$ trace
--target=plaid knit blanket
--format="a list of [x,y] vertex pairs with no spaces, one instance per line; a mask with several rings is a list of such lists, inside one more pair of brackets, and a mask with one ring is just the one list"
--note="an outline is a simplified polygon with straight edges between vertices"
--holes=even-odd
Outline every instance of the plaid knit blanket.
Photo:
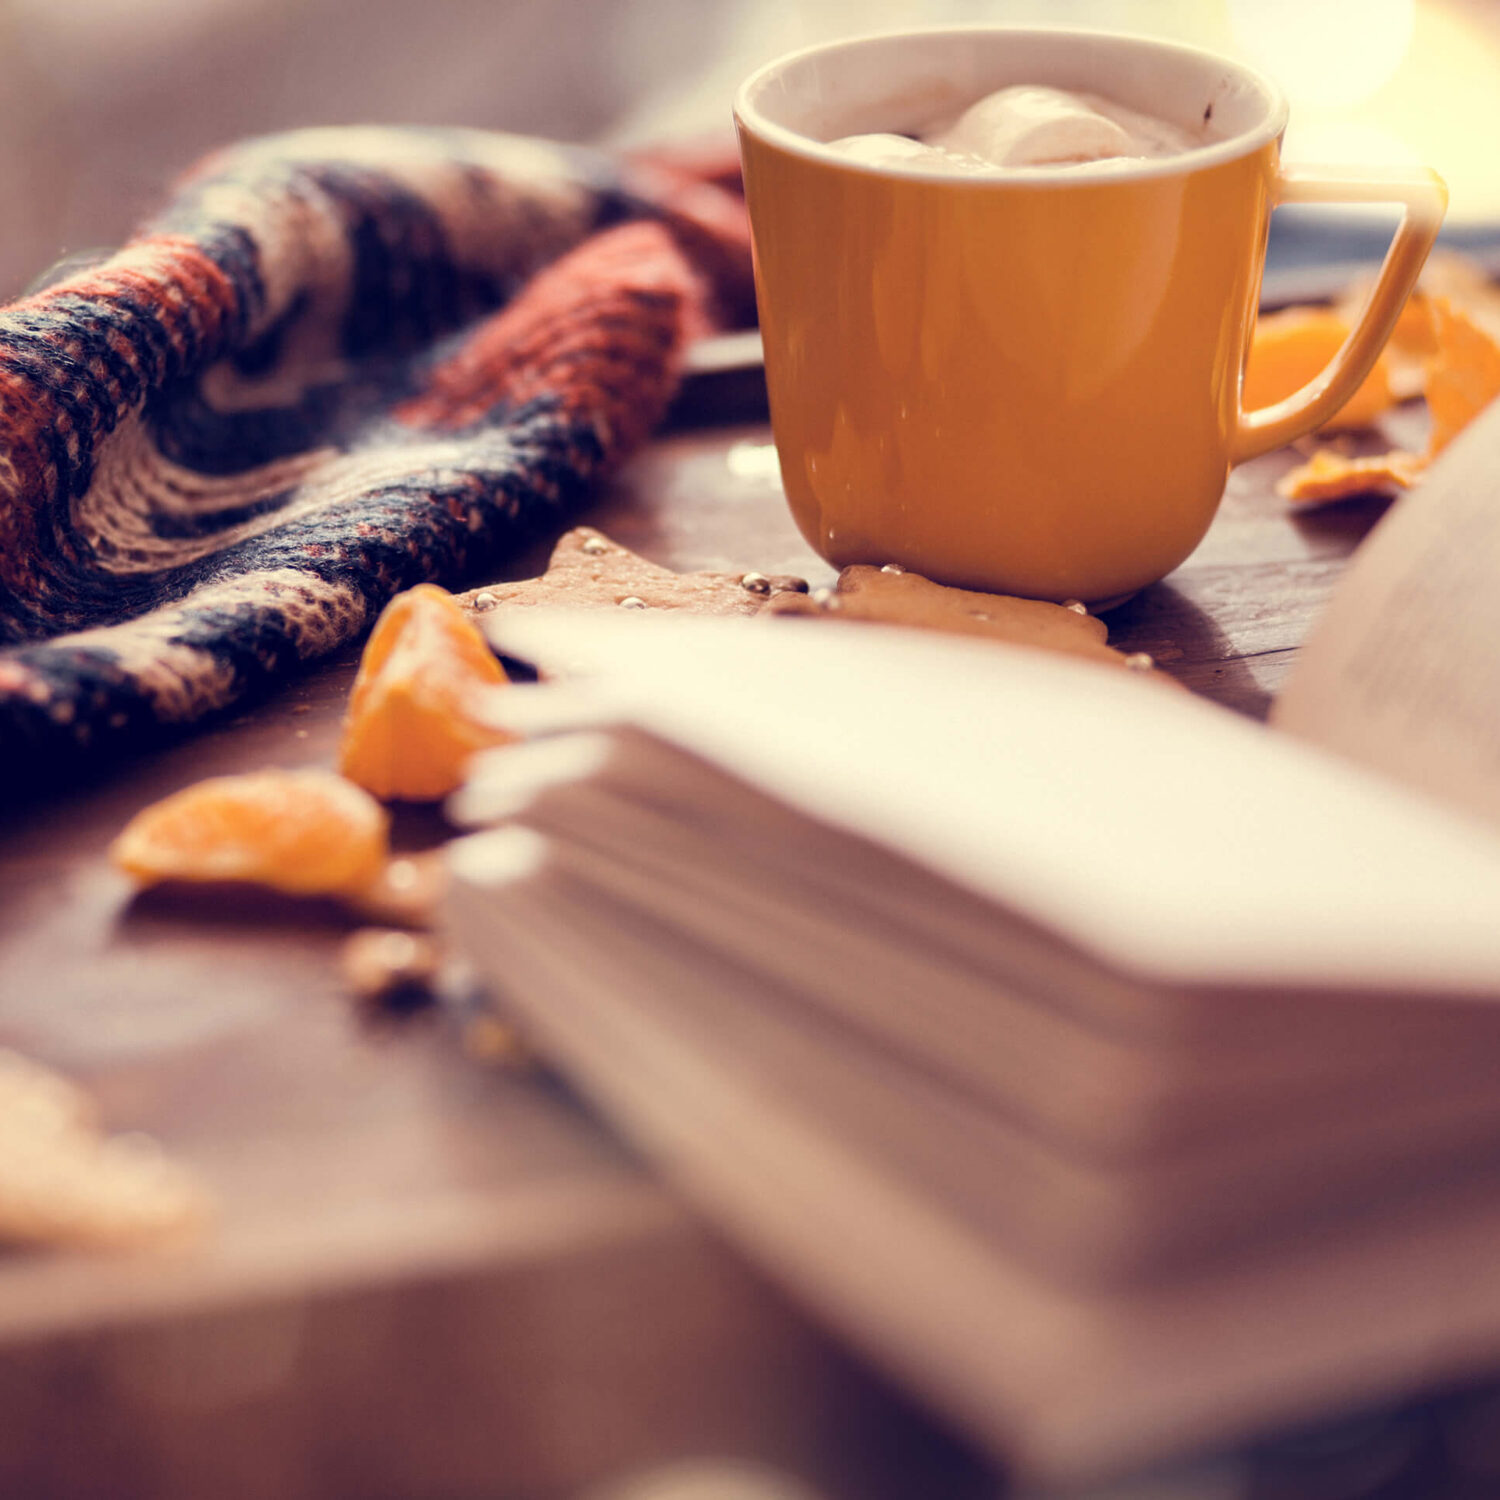
[[0,310],[0,764],[79,765],[225,708],[359,636],[393,594],[421,580],[456,581],[564,520],[599,477],[644,439],[669,404],[683,343],[754,308],[742,202],[700,174],[481,132],[362,128],[307,130],[242,145],[207,159],[182,182],[166,210],[112,258]]

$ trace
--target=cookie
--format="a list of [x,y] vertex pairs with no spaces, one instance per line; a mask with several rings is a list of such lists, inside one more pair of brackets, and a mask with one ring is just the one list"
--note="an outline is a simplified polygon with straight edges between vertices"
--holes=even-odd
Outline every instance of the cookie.
[[457,596],[461,604],[478,614],[504,607],[550,605],[562,607],[679,610],[708,615],[754,615],[770,597],[808,591],[805,579],[782,575],[768,576],[751,570],[741,573],[700,572],[678,573],[635,554],[594,529],[580,526],[561,537],[554,550],[546,573],[536,578],[510,583],[492,584]]
[[844,568],[833,591],[812,596],[782,596],[768,600],[764,612],[777,616],[815,616],[934,630],[1058,652],[1112,666],[1148,671],[1154,664],[1145,653],[1123,653],[1106,645],[1108,627],[1078,604],[1061,605],[944,586],[893,565],[882,568],[861,565]]

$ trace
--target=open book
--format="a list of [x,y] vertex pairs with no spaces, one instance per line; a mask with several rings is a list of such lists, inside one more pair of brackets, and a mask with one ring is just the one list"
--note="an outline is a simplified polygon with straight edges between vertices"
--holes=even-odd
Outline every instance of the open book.
[[569,661],[570,682],[501,693],[495,708],[531,738],[479,760],[453,811],[480,832],[454,845],[450,925],[554,1063],[740,1244],[862,1347],[1024,1474],[1082,1480],[1500,1364],[1500,668],[1500,406],[1462,436],[1365,544],[1267,729],[1146,681],[1026,651],[865,627],[514,612],[493,628],[508,655]]

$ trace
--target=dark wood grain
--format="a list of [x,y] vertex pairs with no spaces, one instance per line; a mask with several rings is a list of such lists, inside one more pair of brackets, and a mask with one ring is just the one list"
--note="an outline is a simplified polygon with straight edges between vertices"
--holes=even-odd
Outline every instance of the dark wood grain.
[[[671,1198],[555,1082],[482,1070],[435,1021],[378,1032],[361,1023],[335,978],[342,921],[327,912],[134,898],[104,858],[108,841],[136,808],[205,774],[331,762],[353,663],[327,665],[231,723],[0,815],[0,1041],[65,1070],[93,1088],[111,1128],[152,1132],[214,1184],[223,1218],[205,1247],[173,1257],[11,1256],[0,1260],[0,1487],[4,1495],[430,1497],[560,1495],[601,1477],[691,1451],[761,1455],[851,1495],[950,1493],[985,1485],[962,1454],[824,1340]],[[1297,521],[1271,491],[1288,458],[1277,455],[1237,472],[1213,532],[1187,565],[1110,616],[1115,644],[1147,652],[1195,692],[1260,718],[1378,503],[1356,503]],[[831,577],[794,530],[780,497],[767,429],[757,424],[664,436],[630,468],[588,519],[646,556],[678,568],[745,568]],[[410,846],[442,836],[435,818],[408,817],[399,832]],[[531,572],[545,547],[511,571]]]

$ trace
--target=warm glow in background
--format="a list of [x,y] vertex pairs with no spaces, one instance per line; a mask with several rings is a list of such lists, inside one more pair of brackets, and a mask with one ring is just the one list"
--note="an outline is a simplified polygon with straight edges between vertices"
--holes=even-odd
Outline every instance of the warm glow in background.
[[[838,35],[923,23],[1004,21],[1092,26],[1170,36],[1240,57],[1273,76],[1290,96],[1293,120],[1285,147],[1290,158],[1336,162],[1426,162],[1444,173],[1453,192],[1450,223],[1500,223],[1500,0],[927,0],[862,0],[857,7],[839,0],[801,0],[797,5],[753,1],[727,7],[735,13],[731,48],[737,63],[751,62]],[[698,81],[676,86],[682,117],[706,122],[733,76],[747,68],[718,66],[707,89]]]
[[1101,26],[1177,37],[1248,58],[1279,79],[1293,100],[1288,156],[1329,161],[1425,161],[1442,172],[1454,190],[1450,223],[1460,230],[1500,222],[1500,0],[139,0],[0,0],[0,196],[7,206],[0,238],[0,297],[11,295],[60,254],[116,243],[158,202],[171,175],[222,141],[299,124],[371,120],[471,124],[577,140],[639,141],[683,134],[727,134],[729,102],[739,80],[760,62],[800,46],[848,34],[926,24],[1007,21]]
[[1452,189],[1451,219],[1454,223],[1500,220],[1500,6],[1446,0],[1228,0],[1234,40],[1243,54],[1278,79],[1291,98],[1294,122],[1287,139],[1287,155],[1308,159],[1379,162],[1403,159],[1435,165]]

